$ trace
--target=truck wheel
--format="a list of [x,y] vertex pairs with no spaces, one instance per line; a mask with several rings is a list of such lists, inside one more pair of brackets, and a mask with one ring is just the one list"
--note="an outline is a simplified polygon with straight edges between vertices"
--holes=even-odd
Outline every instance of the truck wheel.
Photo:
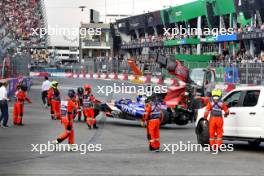
[[207,120],[201,120],[198,124],[196,128],[197,141],[199,145],[200,144],[204,146],[204,145],[209,144],[209,124]]
[[254,147],[258,147],[261,143],[261,141],[260,140],[257,140],[253,141],[248,141],[248,144]]

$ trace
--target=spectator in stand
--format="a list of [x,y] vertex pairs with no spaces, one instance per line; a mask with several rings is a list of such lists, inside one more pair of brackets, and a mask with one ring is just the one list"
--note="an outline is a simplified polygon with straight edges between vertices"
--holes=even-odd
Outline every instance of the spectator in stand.
[[261,60],[264,64],[264,51],[261,51]]
[[261,26],[261,30],[264,31],[264,22]]
[[37,28],[44,27],[43,17],[42,16],[41,9],[39,8],[40,4],[40,0],[25,0],[21,1],[15,0],[1,0],[0,5],[0,26],[2,30],[8,32],[3,36],[7,39],[3,42],[0,36],[0,48],[6,50],[7,48],[10,49],[10,45],[13,46],[20,46],[45,45],[45,40],[39,38],[39,36],[30,35],[32,32],[32,28],[36,29]]
[[238,33],[242,33],[243,31],[244,30],[240,27],[238,30]]
[[259,58],[256,54],[253,60],[253,63],[257,63],[259,60]]

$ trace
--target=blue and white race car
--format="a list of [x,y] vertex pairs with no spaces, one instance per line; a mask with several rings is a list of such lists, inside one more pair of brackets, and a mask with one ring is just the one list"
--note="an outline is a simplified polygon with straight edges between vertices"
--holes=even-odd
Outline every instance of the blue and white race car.
[[[107,103],[102,106],[102,108],[105,113],[108,117],[123,119],[130,120],[136,120],[140,121],[144,117],[145,111],[145,97],[138,97],[136,101],[132,101],[131,99],[121,99],[116,101],[112,103]],[[165,103],[156,99],[154,100],[156,101],[149,101],[152,106],[153,113],[157,113],[160,114],[161,120],[161,124],[163,125],[171,123],[175,123],[179,125],[185,125],[188,123],[189,119],[182,119],[182,121],[175,121],[176,117],[178,119],[175,115],[175,118],[174,115],[175,113],[171,111],[171,109],[167,107]]]

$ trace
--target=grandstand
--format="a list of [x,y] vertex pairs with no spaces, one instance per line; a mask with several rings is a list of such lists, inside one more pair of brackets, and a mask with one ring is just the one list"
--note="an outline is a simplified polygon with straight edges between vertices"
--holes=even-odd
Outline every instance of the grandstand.
[[[182,5],[159,10],[160,11],[151,12],[118,20],[115,24],[116,29],[115,46],[115,50],[128,57],[133,57],[142,59],[142,55],[146,55],[145,51],[148,50],[147,59],[151,58],[160,61],[164,64],[167,58],[179,59],[188,63],[193,62],[202,62],[207,63],[208,61],[233,62],[253,62],[262,63],[264,60],[261,56],[264,50],[264,0],[198,0],[193,2]],[[233,31],[232,35],[228,34],[222,35],[205,35],[199,32],[195,35],[164,35],[165,31],[164,28],[169,29],[175,29],[182,27],[187,29],[196,28],[207,28],[211,29],[216,28],[231,28]]]
[[[22,0],[24,1],[16,0],[1,0],[0,3],[0,57],[0,63],[3,63],[4,58],[9,58],[12,65],[13,70],[10,70],[10,75],[5,75],[5,77],[16,76],[11,74],[22,74],[26,72],[15,67],[19,67],[19,65],[24,64],[27,66],[22,68],[28,68],[28,63],[30,59],[29,52],[32,48],[46,47],[47,38],[45,37],[40,38],[38,35],[34,35],[32,29],[44,28],[46,26],[44,18],[45,12],[42,5],[44,0]],[[18,55],[28,61],[18,63],[14,61],[16,59],[11,59]],[[18,71],[19,70],[22,72],[18,73]]]

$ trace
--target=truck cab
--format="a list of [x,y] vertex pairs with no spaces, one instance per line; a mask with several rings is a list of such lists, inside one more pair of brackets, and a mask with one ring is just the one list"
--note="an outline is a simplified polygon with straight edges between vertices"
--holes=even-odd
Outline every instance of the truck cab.
[[[234,140],[247,141],[251,144],[259,145],[264,139],[264,120],[263,116],[264,112],[264,86],[257,86],[253,87],[244,87],[235,89],[230,92],[221,99],[226,103],[229,108],[230,113],[227,118],[224,118],[224,139],[229,140]],[[205,110],[205,106],[204,108],[198,110],[197,117],[195,122],[196,126],[196,131],[198,142],[202,144],[207,143],[208,139],[208,128],[203,118]]]
[[193,83],[196,84],[197,88],[197,92],[198,92],[202,95],[200,96],[205,96],[207,92],[211,92],[215,87],[216,75],[214,70],[210,69],[198,68],[194,68],[196,69],[192,69],[190,73],[190,78]]

